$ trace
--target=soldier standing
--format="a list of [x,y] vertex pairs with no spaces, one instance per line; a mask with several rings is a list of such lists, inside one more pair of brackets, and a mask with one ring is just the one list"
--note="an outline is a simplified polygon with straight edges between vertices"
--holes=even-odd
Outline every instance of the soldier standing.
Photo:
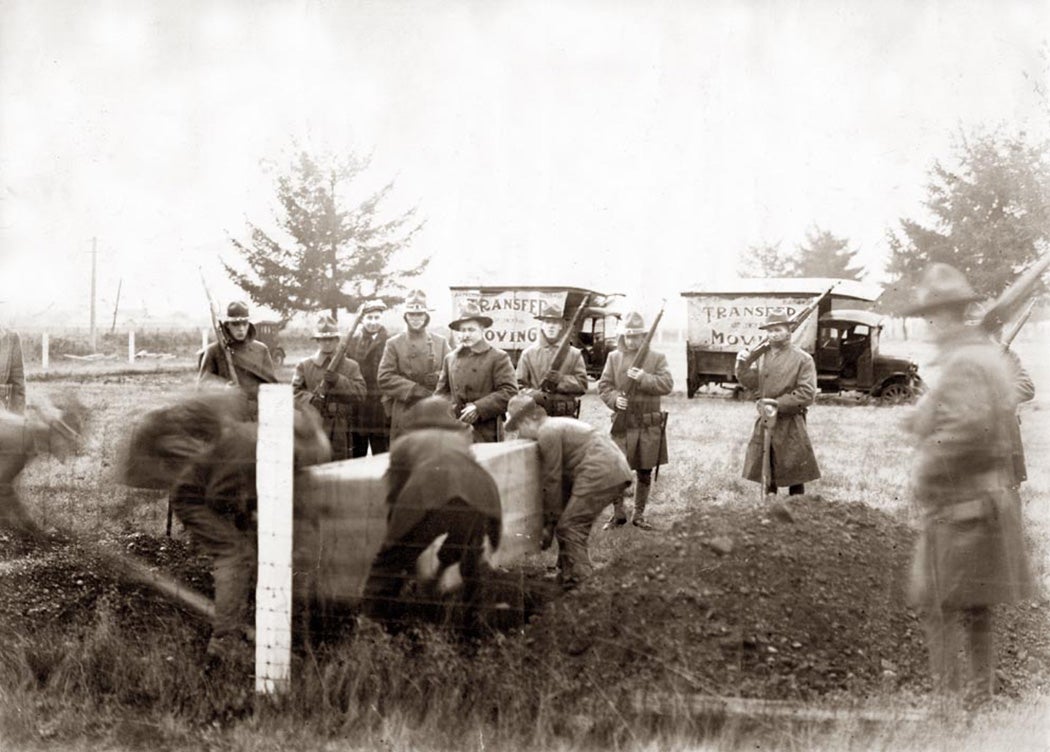
[[425,293],[420,290],[412,290],[406,297],[403,316],[406,324],[406,331],[387,340],[377,373],[377,383],[382,395],[383,403],[390,415],[390,441],[396,439],[401,432],[403,418],[407,410],[420,400],[433,395],[444,359],[450,351],[447,341],[442,337],[427,331],[431,319]]
[[995,671],[992,613],[994,604],[1015,602],[1028,596],[1031,588],[1020,509],[1010,488],[1014,481],[1012,437],[1017,400],[1011,369],[1000,347],[979,330],[963,323],[967,306],[978,298],[962,273],[949,265],[936,263],[928,268],[917,290],[917,301],[908,314],[924,316],[931,328],[942,369],[940,379],[921,400],[904,424],[918,442],[911,483],[922,520],[908,596],[924,622],[935,689],[952,692],[962,688],[958,654],[967,655],[975,700],[987,699],[994,691]]
[[18,333],[0,325],[0,404],[4,409],[20,415],[24,413],[26,393],[22,347]]
[[476,302],[469,301],[461,305],[458,318],[449,324],[449,328],[458,333],[460,345],[448,355],[443,362],[435,394],[448,397],[453,401],[458,419],[473,426],[474,443],[496,442],[502,440],[503,417],[510,397],[517,393],[517,383],[512,363],[507,353],[490,345],[484,337],[484,330],[492,325],[492,319],[482,313]]
[[[806,409],[814,402],[817,390],[816,370],[813,357],[791,342],[791,330],[788,318],[782,314],[770,314],[760,328],[766,331],[769,344],[768,351],[757,358],[746,348],[737,354],[735,370],[737,380],[746,388],[758,394],[760,404],[775,406],[776,416],[771,432],[769,459],[771,474],[766,493],[776,494],[778,487],[789,487],[789,495],[804,494],[806,482],[818,479],[820,474],[806,427]],[[763,471],[763,429],[761,415],[756,421],[746,453],[743,478],[761,483]]]
[[387,451],[389,446],[390,420],[386,414],[377,380],[380,361],[384,353],[388,335],[382,324],[382,314],[388,309],[383,300],[377,299],[363,303],[362,331],[355,333],[346,354],[359,365],[367,387],[367,393],[356,409],[351,435],[353,458],[367,456],[370,445],[373,456]]
[[522,351],[517,367],[517,376],[519,388],[531,396],[545,411],[549,416],[579,416],[579,396],[586,393],[588,384],[586,368],[581,352],[578,348],[570,346],[559,363],[554,362],[565,326],[564,313],[545,304],[535,318],[540,321],[540,340]]
[[[227,313],[221,324],[233,362],[238,384],[252,402],[256,402],[259,385],[265,383],[277,383],[274,365],[268,347],[255,339],[255,326],[250,322],[248,304],[239,301],[228,304]],[[219,342],[210,344],[204,351],[199,368],[198,381],[216,378],[228,383],[234,380],[230,373]]]
[[537,440],[540,455],[544,529],[543,549],[556,537],[558,543],[559,582],[567,589],[576,587],[593,572],[588,550],[588,538],[595,519],[611,503],[622,503],[622,496],[632,479],[632,473],[623,453],[610,438],[586,423],[571,417],[548,417],[544,409],[529,395],[522,394],[511,398],[509,405],[508,430],[517,430],[520,437]]
[[[292,384],[298,403],[311,403],[321,416],[323,427],[331,445],[333,460],[349,459],[351,455],[350,436],[351,419],[356,407],[366,396],[366,382],[357,363],[345,356],[336,369],[328,369],[338,345],[340,336],[337,323],[331,316],[325,314],[320,317],[313,337],[318,343],[318,350],[313,356],[303,359],[296,365]],[[318,389],[318,397],[313,399],[314,391]]]
[[[625,315],[622,333],[616,350],[609,354],[598,384],[599,394],[609,409],[625,411],[625,431],[613,434],[613,439],[624,454],[630,467],[636,474],[634,504],[632,523],[643,530],[653,529],[644,516],[650,492],[653,469],[668,461],[665,431],[665,414],[661,409],[661,396],[669,394],[673,387],[673,378],[669,370],[666,357],[661,353],[650,350],[641,364],[632,365],[647,333],[643,317],[637,311]],[[603,528],[608,529],[626,524],[627,519],[622,498],[614,504],[613,515]],[[622,394],[631,380],[638,383],[630,400]]]
[[492,477],[472,456],[470,428],[453,417],[451,404],[445,398],[429,397],[419,402],[406,413],[402,426],[404,432],[391,446],[389,467],[386,475],[388,522],[385,540],[372,565],[364,590],[365,612],[375,618],[396,619],[398,615],[397,599],[405,581],[413,575],[418,557],[438,537],[448,533],[437,554],[439,569],[427,586],[435,589],[443,571],[458,561],[464,584],[464,599],[468,612],[468,628],[477,627],[477,603],[484,566],[482,559],[484,539],[495,549],[500,542],[502,515],[498,488]]

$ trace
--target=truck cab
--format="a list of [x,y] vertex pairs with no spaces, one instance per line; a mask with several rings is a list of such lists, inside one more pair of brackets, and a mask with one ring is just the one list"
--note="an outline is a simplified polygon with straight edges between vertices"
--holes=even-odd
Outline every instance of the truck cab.
[[573,332],[571,344],[581,350],[589,376],[596,379],[600,376],[608,353],[615,348],[616,332],[620,314],[608,307],[610,302],[621,295],[601,293],[587,288],[570,286],[489,285],[485,286],[451,286],[452,310],[457,310],[460,303],[466,300],[476,301],[482,312],[493,319],[493,325],[484,333],[490,344],[507,352],[516,367],[522,351],[539,339],[539,322],[533,318],[546,304],[564,311],[567,323],[586,299],[587,303]]
[[907,359],[880,354],[879,346],[880,337],[883,327],[883,317],[870,311],[851,309],[839,309],[820,315],[816,350],[814,354],[820,389],[825,392],[858,391],[867,393],[887,403],[907,402],[923,387],[915,363]]

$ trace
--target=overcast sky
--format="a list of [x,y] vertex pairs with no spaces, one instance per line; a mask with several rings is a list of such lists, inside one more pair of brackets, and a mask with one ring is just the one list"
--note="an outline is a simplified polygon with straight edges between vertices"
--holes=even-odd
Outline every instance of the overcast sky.
[[393,208],[416,205],[427,221],[415,251],[433,257],[424,285],[444,304],[448,285],[478,280],[571,282],[627,293],[645,307],[700,280],[732,275],[742,248],[766,240],[794,246],[813,223],[851,239],[869,268],[881,275],[887,226],[919,211],[926,171],[934,158],[948,157],[951,133],[981,125],[1047,130],[1045,105],[1032,90],[1046,75],[1047,2],[666,2],[51,2],[0,2],[0,270],[9,318],[21,319],[67,308],[88,312],[91,237],[98,237],[100,322],[110,317],[118,281],[123,279],[122,305],[158,316],[204,306],[196,269],[201,264],[223,300],[236,293],[218,266],[220,256],[232,259],[227,233],[243,238],[245,218],[269,225],[273,191],[266,163],[282,159],[293,139],[311,147],[374,152],[373,180],[397,178]]

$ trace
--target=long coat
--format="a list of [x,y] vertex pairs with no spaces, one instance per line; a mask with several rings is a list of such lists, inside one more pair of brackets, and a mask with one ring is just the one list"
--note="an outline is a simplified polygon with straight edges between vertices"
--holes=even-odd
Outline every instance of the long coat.
[[959,609],[1015,602],[1030,594],[1032,583],[1025,553],[1020,508],[1010,487],[1013,478],[1011,432],[1015,421],[1016,398],[1010,368],[999,347],[968,327],[962,326],[946,334],[939,344],[943,355],[941,380],[927,392],[905,424],[918,441],[911,483],[922,519],[909,591],[911,605],[923,609]]
[[[613,434],[613,440],[625,455],[631,469],[650,469],[668,462],[667,444],[662,425],[661,396],[669,394],[673,387],[673,378],[669,370],[666,357],[661,353],[650,350],[641,366],[644,373],[629,401],[625,433]],[[615,411],[615,404],[620,392],[626,390],[630,381],[626,375],[636,356],[637,350],[627,351],[622,337],[618,349],[609,353],[598,384],[598,391],[601,398],[609,408]]]
[[433,395],[444,359],[449,353],[449,345],[443,337],[425,331],[418,335],[410,332],[403,332],[387,340],[377,373],[377,383],[382,395],[383,403],[390,415],[390,439],[395,439],[403,432],[402,425],[405,413],[419,400]]
[[352,339],[347,351],[347,356],[353,359],[359,366],[366,385],[366,392],[355,413],[351,430],[361,433],[388,433],[390,421],[382,404],[382,394],[378,385],[378,371],[388,337],[386,329],[381,327],[374,335],[360,330]]
[[[337,370],[337,381],[333,388],[321,387],[323,403],[318,409],[321,415],[323,429],[331,444],[333,458],[337,460],[350,458],[349,433],[355,408],[366,395],[366,383],[356,362],[345,357]],[[292,385],[298,404],[308,403],[314,389],[323,382],[323,377],[331,356],[318,353],[301,361],[296,365]]]
[[587,371],[580,350],[574,347],[569,347],[559,370],[560,375],[557,386],[552,393],[542,392],[542,383],[545,375],[550,368],[558,347],[557,342],[547,342],[541,335],[541,340],[525,349],[519,359],[516,371],[519,388],[533,396],[537,403],[545,407],[549,415],[574,415],[576,398],[586,393],[588,385]]
[[[249,324],[249,330],[246,339],[240,342],[230,341],[230,349],[236,375],[241,389],[252,401],[256,400],[259,386],[264,383],[278,383],[271,355],[266,345],[254,339],[255,329],[253,324]],[[210,378],[217,378],[225,382],[231,380],[226,360],[218,343],[214,342],[206,348],[201,359],[198,377],[198,381]]]
[[470,433],[466,430],[430,428],[413,430],[392,443],[389,455],[389,465],[386,473],[388,518],[385,546],[395,545],[424,518],[428,511],[440,509],[453,500],[461,500],[487,517],[486,532],[494,549],[500,542],[502,514],[498,487],[489,473],[474,459],[470,447]]
[[609,437],[588,424],[574,418],[558,417],[543,421],[536,438],[540,454],[543,509],[546,524],[557,521],[570,496],[586,497],[628,484],[632,479],[630,468],[623,453]]
[[7,331],[0,329],[0,404],[8,410],[18,414],[23,414],[25,410],[25,401],[26,395],[23,356],[19,335],[13,331]]
[[473,425],[475,443],[495,442],[501,440],[501,428],[509,399],[517,393],[517,383],[513,366],[507,353],[483,341],[474,349],[460,347],[448,354],[443,362],[435,394],[448,397],[454,403],[457,415],[467,403],[472,403],[477,407],[478,419]]
[[[1034,383],[1018,357],[1012,350],[1006,350],[1006,355],[1015,391],[1015,398],[1018,403],[1028,402],[1034,399],[1035,393]],[[1018,485],[1027,479],[1027,474],[1022,435],[1020,429],[1021,419],[1019,414],[1011,425],[1012,463],[1014,474],[1014,485]]]
[[[795,345],[789,345],[781,350],[771,349],[745,369],[737,365],[737,381],[760,397],[777,400],[778,411],[771,437],[773,483],[779,487],[801,484],[820,478],[820,473],[806,426],[805,411],[815,400],[817,389],[816,371],[813,357]],[[762,482],[763,445],[761,417],[755,419],[752,435],[746,450],[743,477],[754,482]]]

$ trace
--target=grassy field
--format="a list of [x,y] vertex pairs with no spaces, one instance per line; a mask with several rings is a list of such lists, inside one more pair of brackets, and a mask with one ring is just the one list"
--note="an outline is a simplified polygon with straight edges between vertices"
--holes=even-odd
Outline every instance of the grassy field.
[[[509,633],[467,653],[440,635],[390,637],[366,628],[329,655],[304,657],[297,666],[298,686],[280,707],[252,707],[245,684],[202,673],[199,656],[207,632],[191,616],[155,605],[137,612],[124,592],[106,591],[104,597],[37,623],[38,631],[3,632],[6,646],[0,666],[0,748],[7,749],[524,749],[580,749],[595,746],[637,749],[1045,749],[1050,727],[1050,693],[1044,690],[973,715],[949,710],[927,722],[867,722],[858,716],[829,723],[763,718],[700,722],[682,716],[658,722],[635,719],[628,708],[612,702],[595,707],[587,718],[565,710],[573,705],[560,691],[576,679],[551,656],[533,653],[524,639]],[[164,495],[127,489],[114,482],[120,451],[134,416],[189,387],[189,373],[108,374],[94,368],[30,385],[35,390],[74,389],[93,412],[93,423],[79,455],[62,464],[42,458],[27,468],[22,481],[23,498],[40,523],[107,546],[125,545],[143,535],[148,546],[163,546]],[[650,518],[659,530],[648,534],[632,529],[592,534],[592,555],[598,567],[607,567],[675,527],[698,509],[732,507],[757,498],[756,486],[738,477],[754,414],[753,405],[721,397],[686,398],[679,393],[668,400],[670,464],[663,468],[653,494]],[[806,490],[831,500],[867,505],[904,520],[910,516],[907,483],[912,450],[897,426],[907,408],[858,405],[849,397],[824,398],[809,414],[809,427],[824,477]],[[1044,590],[1050,585],[1047,555],[1050,520],[1050,354],[1030,343],[1020,351],[1041,393],[1022,410],[1030,479],[1022,491],[1035,561]],[[913,708],[923,700],[884,694],[852,700],[894,718],[902,703]],[[587,396],[581,418],[607,428],[608,413],[594,395]],[[668,350],[678,385],[684,385],[684,356]],[[926,348],[916,347],[927,377],[937,375]],[[55,571],[76,573],[75,562],[61,560]],[[526,566],[541,569],[552,562],[548,553]]]

